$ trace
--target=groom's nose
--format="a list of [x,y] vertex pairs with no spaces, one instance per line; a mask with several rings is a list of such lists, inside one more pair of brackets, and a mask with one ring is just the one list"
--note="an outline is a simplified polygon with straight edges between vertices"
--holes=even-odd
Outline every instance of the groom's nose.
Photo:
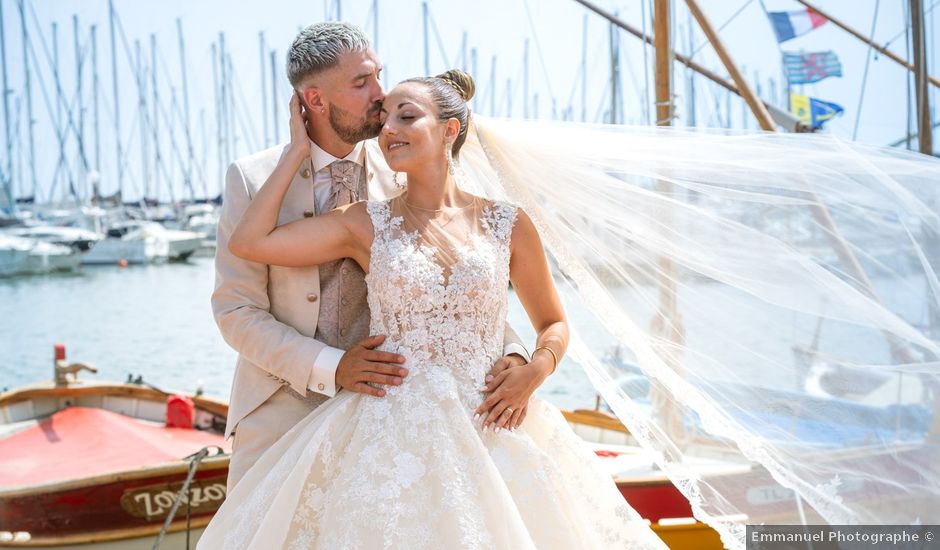
[[375,86],[373,92],[372,103],[383,103],[386,96],[385,91],[382,86],[380,82],[376,79]]

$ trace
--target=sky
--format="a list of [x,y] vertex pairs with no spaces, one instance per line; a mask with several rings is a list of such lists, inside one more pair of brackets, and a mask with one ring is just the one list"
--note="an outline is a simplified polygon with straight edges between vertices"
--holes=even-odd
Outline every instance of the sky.
[[[374,38],[376,49],[385,66],[385,85],[426,73],[421,0],[268,0],[264,2],[193,0],[113,0],[120,23],[116,40],[119,105],[115,111],[107,0],[31,0],[24,2],[33,55],[30,60],[36,168],[35,194],[40,202],[68,197],[69,181],[85,198],[96,171],[104,194],[118,189],[116,135],[120,135],[125,171],[122,187],[125,199],[139,198],[145,191],[164,200],[189,197],[181,169],[186,155],[177,18],[184,33],[191,134],[196,160],[192,194],[211,197],[220,192],[222,170],[232,160],[287,138],[287,104],[290,92],[283,68],[284,52],[301,26],[338,17],[361,26]],[[428,68],[432,74],[460,65],[472,69],[469,51],[477,50],[475,111],[486,115],[549,118],[570,109],[576,121],[582,119],[581,66],[584,55],[588,73],[584,103],[587,122],[602,122],[610,104],[610,25],[573,0],[428,0],[431,21]],[[843,75],[795,90],[845,107],[845,113],[827,125],[826,132],[883,146],[904,137],[908,127],[908,79],[903,69],[830,23],[782,45],[789,51],[834,51],[842,61]],[[736,63],[768,102],[784,103],[780,51],[765,12],[801,9],[794,0],[698,0],[716,27]],[[0,151],[0,169],[11,159],[15,196],[34,193],[30,168],[19,0],[1,0],[13,152]],[[817,0],[821,8],[883,44],[905,58],[905,2],[872,0]],[[649,96],[653,94],[653,50],[620,31],[622,107],[626,124],[649,124]],[[757,129],[743,103],[702,78],[694,78],[697,125]],[[212,52],[222,34],[233,65],[236,139],[219,154]],[[722,75],[728,75],[681,0],[673,1],[674,48]],[[163,163],[156,169],[152,125],[141,125],[138,86],[131,68],[136,65],[136,41],[140,41],[146,106],[152,114],[151,35],[155,38],[159,113],[157,139]],[[652,0],[594,1],[638,28],[651,29]],[[927,19],[928,72],[940,76],[937,54],[939,0],[925,0]],[[689,72],[676,63],[673,72],[679,125],[689,125]],[[61,113],[71,113],[74,129],[82,117],[86,166],[81,160],[75,131],[66,131],[64,154],[55,127],[57,97]],[[90,25],[96,26],[99,91],[98,142],[94,137]],[[58,26],[60,94],[54,85],[52,23]],[[73,16],[78,20],[78,50],[82,65],[82,98],[79,102]],[[528,103],[523,92],[525,41],[529,41]],[[271,51],[276,61],[278,95],[272,100]],[[939,118],[937,88],[930,88],[934,122]],[[68,116],[61,114],[59,128],[67,128]],[[264,75],[259,34],[264,36]],[[115,112],[120,113],[120,133],[115,130]],[[461,54],[466,35],[466,61]]]

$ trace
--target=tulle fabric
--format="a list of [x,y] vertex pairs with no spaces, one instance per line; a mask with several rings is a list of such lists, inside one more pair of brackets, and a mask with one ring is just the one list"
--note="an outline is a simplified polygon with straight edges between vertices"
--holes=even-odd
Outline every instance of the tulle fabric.
[[[940,160],[913,153],[846,142],[830,136],[784,135],[491,120],[475,115],[474,131],[462,153],[462,185],[471,192],[516,203],[532,217],[549,251],[570,319],[577,319],[566,368],[581,367],[639,444],[651,450],[657,464],[691,502],[695,516],[716,528],[729,548],[743,548],[745,523],[940,523],[940,463],[938,397],[940,385],[940,286],[936,272],[940,262]],[[728,461],[728,475],[704,475],[690,465],[700,455]]]

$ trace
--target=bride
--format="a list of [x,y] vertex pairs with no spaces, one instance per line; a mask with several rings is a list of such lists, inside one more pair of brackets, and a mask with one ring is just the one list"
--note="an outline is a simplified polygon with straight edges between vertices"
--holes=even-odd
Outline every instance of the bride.
[[[660,540],[624,500],[595,457],[570,430],[557,409],[533,395],[567,350],[569,329],[536,228],[525,212],[508,203],[478,197],[457,186],[458,157],[467,135],[473,83],[469,75],[455,69],[435,78],[416,78],[402,82],[387,95],[379,144],[391,169],[407,174],[407,190],[391,200],[358,202],[323,215],[277,226],[279,210],[291,178],[310,151],[298,98],[291,99],[291,146],[242,218],[230,241],[231,252],[250,261],[287,266],[315,265],[348,256],[366,270],[372,333],[389,335],[381,348],[407,356],[410,375],[382,399],[345,391],[310,414],[267,451],[230,494],[199,541],[202,548],[507,548],[665,548]],[[501,352],[510,281],[538,335],[531,363],[506,370],[484,387],[484,375]],[[522,410],[526,420],[516,429]]]

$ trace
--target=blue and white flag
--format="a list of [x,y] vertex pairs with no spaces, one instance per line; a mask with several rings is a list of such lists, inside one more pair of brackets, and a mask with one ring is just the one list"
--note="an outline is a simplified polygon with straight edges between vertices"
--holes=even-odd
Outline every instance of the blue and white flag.
[[826,23],[827,20],[818,13],[810,9],[806,10],[779,12],[770,12],[767,14],[771,20],[775,34],[779,44],[801,35],[805,34],[818,27]]
[[790,93],[790,112],[805,123],[812,126],[813,129],[820,129],[824,123],[844,112],[844,108],[837,104],[816,99],[800,94]]
[[842,77],[842,66],[836,54],[830,51],[810,53],[783,52],[783,64],[790,84],[807,84],[817,82],[831,76]]

